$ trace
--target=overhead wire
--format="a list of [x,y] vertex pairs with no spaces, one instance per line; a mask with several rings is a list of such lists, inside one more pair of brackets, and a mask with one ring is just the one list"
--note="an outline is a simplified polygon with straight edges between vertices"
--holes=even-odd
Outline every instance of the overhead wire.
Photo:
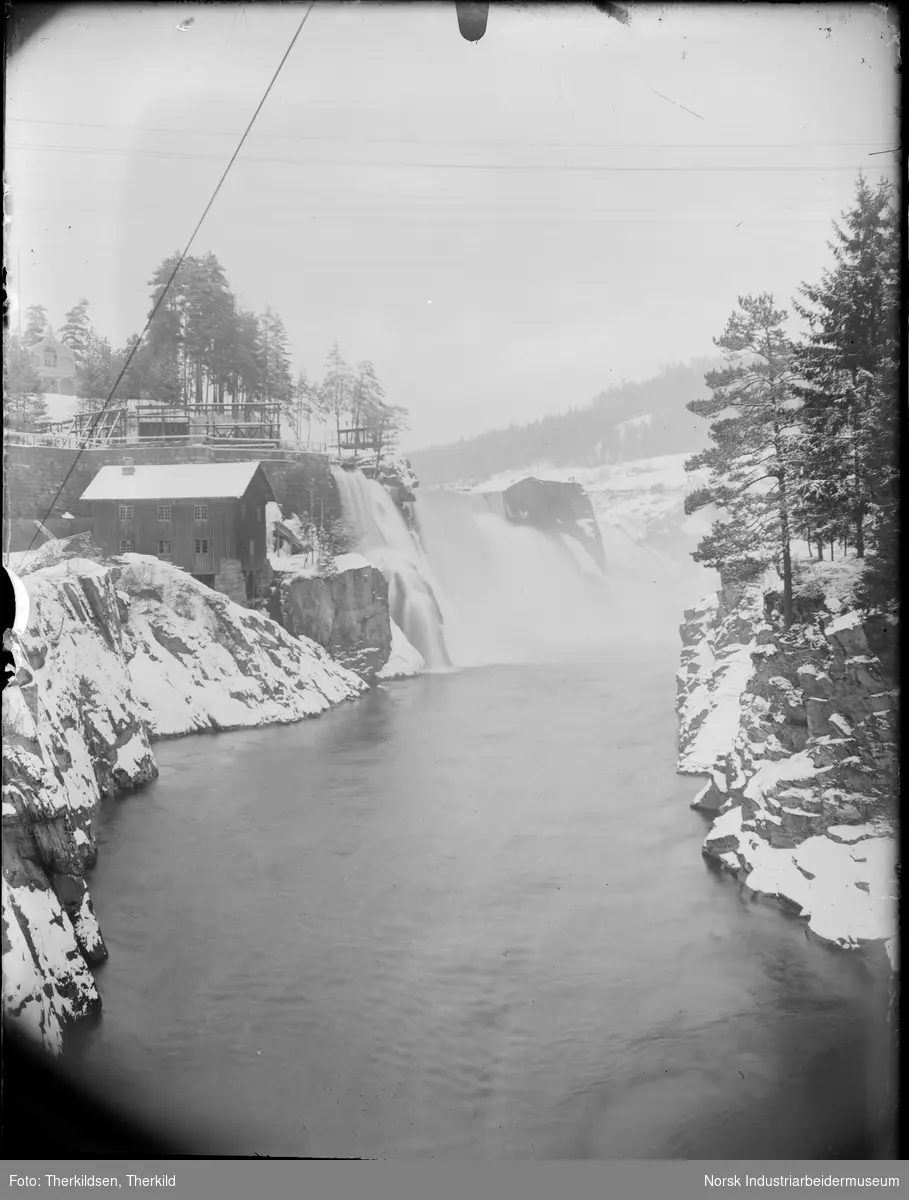
[[[141,333],[132,348],[107,398],[96,415],[78,448],[76,455],[47,510],[42,523],[47,522],[89,441],[107,409],[135,354],[168,292],[189,251],[192,244],[217,197],[280,73],[291,53],[314,6],[315,0],[311,0],[290,41],[254,112],[178,260],[150,313]],[[25,553],[30,552],[39,533],[37,527]]]
[[[481,163],[440,161],[360,160],[314,160],[249,155],[242,161],[247,165],[277,165],[316,168],[328,167],[352,168],[523,171],[544,171],[668,173],[731,173],[794,172],[856,170],[856,163],[820,165],[813,164],[741,165],[631,165],[564,163]],[[22,143],[7,143],[8,149],[164,159],[182,159],[191,161],[220,160],[222,156],[215,154],[172,151],[138,150],[120,148]]]
[[[563,149],[572,148],[733,149],[832,148],[848,148],[889,145],[889,138],[842,142],[730,143],[694,143],[519,141],[511,139],[471,139],[419,138],[326,134],[259,133],[256,137],[277,140],[303,141],[356,142],[381,144],[507,146],[527,148],[548,147]],[[194,129],[171,126],[164,127],[69,121],[19,117],[7,117],[7,123],[51,125],[62,127],[117,130],[125,133],[144,132],[174,134],[190,136],[235,137],[237,131]]]

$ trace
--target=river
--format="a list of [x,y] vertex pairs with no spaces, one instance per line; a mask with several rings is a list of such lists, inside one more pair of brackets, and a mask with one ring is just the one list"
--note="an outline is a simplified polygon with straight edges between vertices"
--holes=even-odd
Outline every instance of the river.
[[582,664],[485,668],[388,684],[362,700],[300,725],[190,738],[156,746],[161,778],[143,793],[103,806],[91,891],[111,956],[97,972],[104,1020],[75,1040],[72,1054],[81,1072],[128,1108],[170,1123],[198,1152],[336,1157],[848,1157],[874,1154],[872,1115],[881,1102],[885,985],[862,960],[809,941],[802,924],[707,868],[699,853],[706,823],[687,806],[699,784],[675,774],[674,678],[672,660],[656,649]]

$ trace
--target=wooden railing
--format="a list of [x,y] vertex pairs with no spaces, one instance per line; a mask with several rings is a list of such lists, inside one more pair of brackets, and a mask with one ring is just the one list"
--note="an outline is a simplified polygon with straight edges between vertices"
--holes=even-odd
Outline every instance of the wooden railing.
[[9,445],[44,446],[73,449],[190,447],[215,445],[240,451],[281,450],[303,453],[328,454],[334,451],[328,443],[282,439],[229,438],[196,432],[148,438],[133,434],[125,436],[98,437],[56,430],[52,432],[21,431],[6,429],[4,435]]

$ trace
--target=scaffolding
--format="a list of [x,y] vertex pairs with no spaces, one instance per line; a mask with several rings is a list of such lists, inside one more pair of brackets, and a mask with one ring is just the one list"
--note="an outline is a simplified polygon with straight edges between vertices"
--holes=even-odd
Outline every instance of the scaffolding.
[[292,439],[282,439],[282,412],[280,404],[274,402],[212,403],[176,407],[144,401],[124,401],[114,408],[82,411],[65,421],[46,424],[39,432],[36,443],[83,447],[88,449],[129,445],[203,445],[222,444],[239,448],[293,448],[322,453],[328,452],[328,444],[303,441],[298,435]]

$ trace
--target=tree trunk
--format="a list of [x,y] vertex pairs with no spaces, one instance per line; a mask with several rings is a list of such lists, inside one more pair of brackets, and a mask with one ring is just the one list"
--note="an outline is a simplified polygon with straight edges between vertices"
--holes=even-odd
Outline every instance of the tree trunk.
[[792,625],[793,607],[793,588],[791,554],[791,545],[790,518],[786,485],[786,473],[783,467],[783,450],[781,433],[778,423],[774,422],[774,445],[779,465],[778,484],[778,506],[781,524],[782,561],[783,567],[783,608],[784,628],[788,629]]

